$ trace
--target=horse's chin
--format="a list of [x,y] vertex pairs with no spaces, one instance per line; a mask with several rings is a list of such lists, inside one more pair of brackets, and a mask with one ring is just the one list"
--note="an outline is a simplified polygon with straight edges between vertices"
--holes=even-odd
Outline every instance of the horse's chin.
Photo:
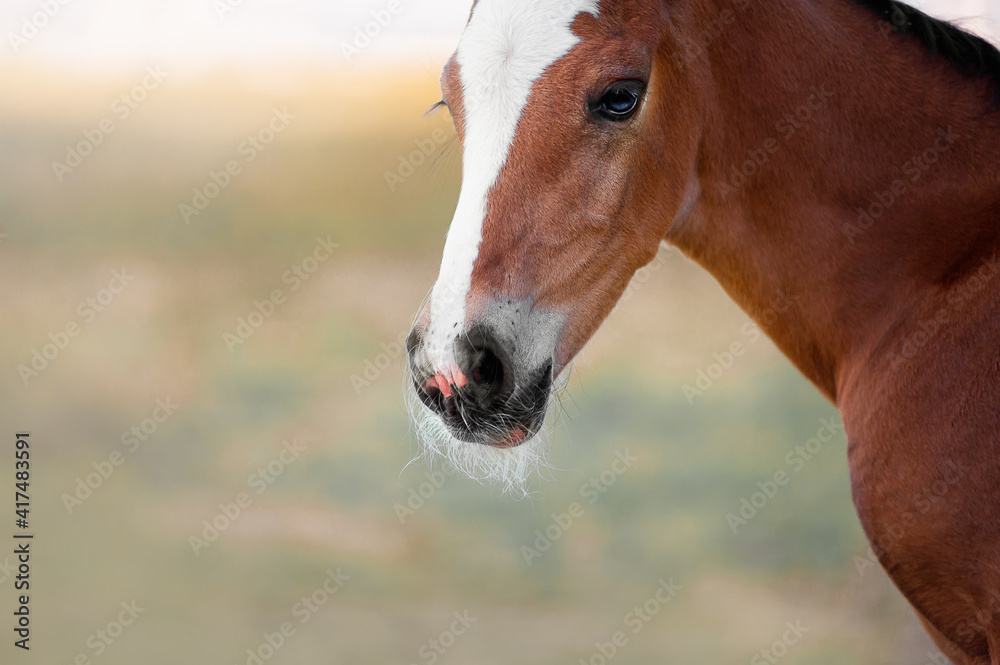
[[439,464],[452,467],[459,474],[497,488],[503,493],[519,497],[531,494],[533,484],[548,468],[548,437],[541,422],[531,427],[517,425],[510,431],[489,439],[465,440],[456,436],[441,419],[414,396],[413,422],[420,449],[418,456],[432,466]]
[[512,449],[530,443],[539,433],[544,423],[545,414],[541,413],[535,420],[534,424],[528,425],[516,425],[505,430],[488,433],[473,434],[461,427],[455,428],[444,424],[451,436],[463,443],[476,444],[501,449]]

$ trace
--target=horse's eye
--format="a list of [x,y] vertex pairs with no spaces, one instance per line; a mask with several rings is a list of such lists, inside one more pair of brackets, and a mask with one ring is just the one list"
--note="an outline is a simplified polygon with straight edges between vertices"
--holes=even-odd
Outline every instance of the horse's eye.
[[638,80],[618,81],[611,86],[597,102],[592,105],[591,110],[594,115],[600,119],[617,122],[621,122],[630,119],[638,109],[645,90],[645,84]]

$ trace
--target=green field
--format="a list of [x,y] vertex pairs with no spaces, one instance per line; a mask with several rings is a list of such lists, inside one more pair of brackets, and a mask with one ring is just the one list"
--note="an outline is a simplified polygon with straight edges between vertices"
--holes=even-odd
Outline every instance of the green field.
[[[111,109],[143,76],[98,80],[64,72],[0,70],[0,264],[3,316],[0,437],[30,429],[35,452],[32,486],[32,650],[20,653],[5,628],[1,662],[172,665],[234,665],[259,661],[280,665],[421,663],[599,665],[620,630],[614,663],[770,663],[762,654],[797,622],[809,631],[774,652],[783,664],[925,664],[931,646],[907,606],[880,569],[857,567],[867,548],[852,508],[843,434],[817,451],[809,441],[835,412],[766,340],[751,341],[742,331],[746,320],[709,276],[675,252],[664,251],[579,359],[552,424],[553,471],[530,500],[514,501],[474,482],[407,465],[416,452],[402,398],[402,360],[397,343],[431,284],[457,192],[460,158],[447,115],[422,115],[437,98],[435,72],[226,72],[200,79],[168,78],[122,119]],[[115,128],[60,182],[52,165],[110,116]],[[748,350],[693,400],[683,393],[736,340]],[[14,580],[0,568],[0,608],[9,620],[14,604]],[[277,111],[293,117],[265,146],[260,134]],[[134,600],[143,611],[113,639],[122,606]],[[12,487],[13,445],[3,445],[0,480]],[[193,206],[206,191],[216,194],[187,225],[180,205]],[[337,245],[328,260],[311,262],[319,238]],[[762,504],[732,531],[743,500]],[[455,637],[455,611],[476,620]],[[336,593],[321,591],[329,573],[340,570]],[[668,604],[653,600],[662,580],[672,589]],[[621,474],[609,470],[626,450],[631,463]],[[176,413],[157,410],[157,400],[172,400]],[[432,158],[411,157],[431,141]],[[293,439],[306,450],[281,455]]]

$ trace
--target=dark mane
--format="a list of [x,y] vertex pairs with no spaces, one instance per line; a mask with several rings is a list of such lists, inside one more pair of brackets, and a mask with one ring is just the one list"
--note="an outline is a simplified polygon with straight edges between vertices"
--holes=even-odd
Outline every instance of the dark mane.
[[964,30],[951,23],[934,18],[906,4],[892,0],[853,0],[857,3],[877,13],[889,23],[898,34],[918,39],[933,53],[947,59],[963,74],[971,78],[992,78],[1000,98],[1000,50],[988,41]]

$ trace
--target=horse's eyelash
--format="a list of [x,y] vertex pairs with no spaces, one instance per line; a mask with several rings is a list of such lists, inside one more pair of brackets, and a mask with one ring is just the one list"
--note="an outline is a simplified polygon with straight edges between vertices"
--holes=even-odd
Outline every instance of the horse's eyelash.
[[445,101],[441,100],[430,107],[427,112],[427,116],[442,108],[449,108],[448,105]]

